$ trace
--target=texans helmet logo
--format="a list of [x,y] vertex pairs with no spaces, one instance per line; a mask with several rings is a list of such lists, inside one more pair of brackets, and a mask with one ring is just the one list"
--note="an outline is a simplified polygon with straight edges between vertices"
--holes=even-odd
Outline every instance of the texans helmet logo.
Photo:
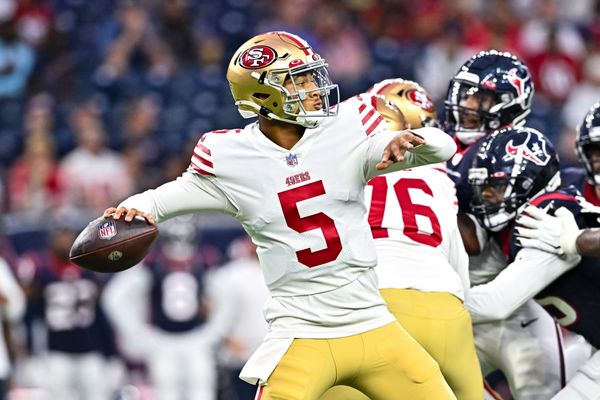
[[506,143],[506,153],[513,158],[515,158],[520,155],[525,159],[537,165],[543,166],[547,164],[551,158],[546,149],[546,144],[545,140],[539,138],[534,134],[530,134],[524,143],[517,145],[514,144],[514,140],[512,139]]
[[250,48],[241,54],[239,58],[239,64],[243,67],[249,69],[258,69],[263,68],[271,64],[276,61],[277,57],[276,51],[272,48],[267,46],[258,45]]
[[524,93],[525,89],[525,80],[518,76],[517,73],[517,68],[513,68],[506,73],[506,78],[511,85],[517,90],[517,97],[519,97]]

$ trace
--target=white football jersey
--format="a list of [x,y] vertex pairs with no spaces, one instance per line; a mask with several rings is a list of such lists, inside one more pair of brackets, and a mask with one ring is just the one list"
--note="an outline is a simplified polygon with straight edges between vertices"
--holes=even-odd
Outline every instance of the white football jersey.
[[[379,173],[374,167],[381,159],[384,148],[397,133],[385,131],[385,121],[371,105],[354,98],[340,104],[338,116],[324,119],[318,128],[306,130],[302,138],[289,150],[276,145],[259,130],[258,123],[251,124],[242,129],[210,132],[202,136],[195,149],[189,169],[183,176],[158,188],[127,199],[121,206],[148,211],[159,221],[181,214],[199,211],[219,211],[233,216],[240,222],[256,244],[265,280],[272,297],[265,310],[272,337],[333,337],[362,332],[393,321],[377,291],[373,268],[376,263],[376,253],[366,217],[364,187],[368,181]],[[428,142],[406,154],[404,161],[395,164],[388,170],[396,170],[439,161],[450,157],[456,149],[453,141],[443,132],[432,127],[415,131]]]
[[366,203],[369,208],[368,218],[375,241],[378,258],[377,274],[379,281],[379,288],[389,288],[412,289],[429,292],[448,292],[464,300],[465,292],[469,288],[468,259],[457,225],[457,203],[455,185],[448,177],[443,165],[429,165],[379,176],[371,180],[366,191]]

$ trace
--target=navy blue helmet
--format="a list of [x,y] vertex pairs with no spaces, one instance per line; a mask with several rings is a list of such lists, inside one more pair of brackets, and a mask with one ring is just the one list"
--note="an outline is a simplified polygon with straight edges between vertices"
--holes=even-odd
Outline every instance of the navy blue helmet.
[[472,57],[462,66],[450,82],[445,103],[446,117],[446,129],[448,133],[455,134],[460,141],[465,144],[472,144],[480,138],[500,128],[512,125],[517,126],[523,125],[526,117],[530,113],[534,90],[533,82],[527,67],[520,59],[508,52],[499,52],[495,50],[483,51]]
[[499,130],[490,135],[483,140],[477,154],[469,171],[469,183],[473,186],[474,195],[471,205],[471,210],[485,227],[493,231],[497,231],[507,226],[510,221],[515,218],[519,208],[538,194],[556,189],[560,185],[559,162],[554,147],[549,139],[533,128],[521,127],[511,127]]
[[583,121],[579,126],[577,130],[576,147],[577,152],[580,159],[583,163],[586,170],[589,181],[595,186],[600,186],[600,173],[595,173],[593,169],[592,161],[589,155],[589,150],[591,146],[596,146],[600,147],[600,102],[596,102],[587,113]]

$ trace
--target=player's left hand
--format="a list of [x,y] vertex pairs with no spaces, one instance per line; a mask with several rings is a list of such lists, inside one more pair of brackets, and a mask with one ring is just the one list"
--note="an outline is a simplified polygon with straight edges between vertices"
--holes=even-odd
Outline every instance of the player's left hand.
[[385,148],[380,162],[376,166],[377,171],[386,169],[391,165],[397,162],[403,161],[405,152],[410,150],[417,146],[425,144],[425,140],[421,137],[408,130],[400,132],[391,140]]
[[572,213],[564,207],[557,209],[554,217],[548,214],[539,208],[531,205],[525,208],[524,213],[516,219],[517,226],[515,229],[518,243],[523,247],[536,248],[551,253],[559,255],[578,255],[576,243],[577,238],[581,232]]

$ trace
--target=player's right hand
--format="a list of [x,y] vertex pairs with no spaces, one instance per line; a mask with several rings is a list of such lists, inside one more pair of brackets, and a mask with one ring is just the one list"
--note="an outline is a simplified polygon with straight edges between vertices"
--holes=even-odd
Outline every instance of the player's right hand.
[[132,221],[134,217],[139,216],[145,219],[151,224],[155,225],[156,222],[152,214],[138,210],[134,208],[128,209],[124,207],[114,208],[116,207],[109,207],[104,211],[103,216],[107,218],[112,216],[113,218],[119,220],[124,214],[124,221],[128,222]]
[[386,169],[391,165],[397,162],[403,161],[405,152],[410,150],[418,146],[425,144],[425,140],[408,129],[403,131],[399,131],[398,135],[393,138],[384,149],[381,161],[376,166],[377,171]]

